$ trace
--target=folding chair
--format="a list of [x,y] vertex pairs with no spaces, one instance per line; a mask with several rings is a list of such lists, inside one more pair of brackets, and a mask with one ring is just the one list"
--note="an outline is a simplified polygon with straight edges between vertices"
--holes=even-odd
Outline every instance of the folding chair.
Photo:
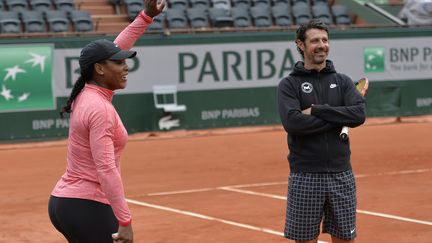
[[175,112],[182,112],[187,110],[185,109],[187,109],[185,105],[178,105],[177,102],[177,86],[175,85],[156,85],[152,87],[154,100],[155,108],[165,110],[163,111],[168,113]]

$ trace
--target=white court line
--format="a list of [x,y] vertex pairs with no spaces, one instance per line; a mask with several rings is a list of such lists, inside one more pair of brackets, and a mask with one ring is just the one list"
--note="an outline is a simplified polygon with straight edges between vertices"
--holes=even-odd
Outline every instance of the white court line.
[[199,192],[212,191],[218,189],[216,188],[204,188],[200,189],[196,189],[184,190],[172,191],[162,192],[150,193],[144,195],[146,196],[153,196],[170,195],[179,194],[192,193]]
[[424,169],[406,170],[398,171],[384,172],[380,173],[370,174],[360,174],[355,176],[355,178],[362,178],[376,176],[381,176],[398,175],[413,174],[420,173],[431,172],[432,170],[432,168],[428,168]]
[[235,188],[252,187],[272,186],[277,185],[283,185],[287,184],[287,181],[283,181],[279,182],[271,182],[257,183],[245,184],[235,185],[220,187],[218,187],[218,189],[226,187]]
[[280,200],[285,200],[286,202],[286,197],[281,196],[273,194],[257,192],[246,190],[234,188],[226,187],[222,187],[221,190],[236,192],[246,194],[257,196],[267,197]]
[[256,192],[247,190],[240,189],[227,187],[223,187],[219,189],[229,191],[235,192],[247,194],[259,196],[267,197],[275,199],[284,200],[286,200],[286,197],[281,196],[273,194],[263,193]]
[[[279,236],[284,236],[283,232],[280,232],[265,228],[261,227],[254,226],[223,219],[205,215],[179,209],[152,204],[135,200],[130,199],[126,199],[127,202],[133,204],[141,206],[148,207],[161,210],[185,215],[202,219],[219,222],[221,223],[239,227],[257,231],[271,234]],[[328,242],[322,241],[318,241],[318,243],[326,243]]]
[[[281,185],[285,185],[289,182],[285,181],[281,181],[279,182],[271,182],[257,183],[243,184],[223,186],[221,187],[203,188],[184,190],[171,191],[142,194],[136,195],[132,195],[132,197],[155,196],[162,196],[180,194],[192,193],[219,190],[223,188],[243,188],[268,186]],[[378,176],[396,175],[413,174],[419,173],[432,172],[432,168],[428,168],[424,169],[408,170],[399,171],[395,171],[379,173],[371,174],[363,174],[355,175],[355,178],[362,178]]]
[[[378,217],[382,217],[397,220],[414,223],[427,225],[431,225],[432,227],[432,222],[414,219],[387,214],[379,213],[363,210],[356,209],[357,213],[376,216]],[[248,190],[238,189],[226,187],[220,189],[230,191],[247,194],[259,196],[268,197],[275,199],[284,200],[286,200],[286,197],[281,196],[272,194],[264,193],[260,193]]]
[[232,188],[254,187],[268,186],[279,185],[286,185],[288,181],[284,181],[282,182],[275,182],[255,183],[247,184],[233,185],[220,187],[204,188],[193,189],[185,190],[168,191],[164,192],[160,192],[150,193],[138,195],[133,195],[132,197],[153,196],[162,196],[179,194],[183,194],[201,192],[212,191],[227,187]]
[[362,210],[357,210],[358,213],[367,214],[365,215],[370,215],[387,218],[410,222],[415,223],[428,225],[432,226],[432,222],[419,220],[403,217],[392,215],[380,213],[373,212]]

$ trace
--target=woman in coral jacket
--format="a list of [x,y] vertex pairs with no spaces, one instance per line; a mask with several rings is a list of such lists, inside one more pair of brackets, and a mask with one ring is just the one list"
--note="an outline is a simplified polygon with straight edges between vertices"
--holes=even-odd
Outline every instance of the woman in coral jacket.
[[61,112],[61,117],[65,112],[70,114],[70,122],[66,171],[55,186],[51,194],[48,207],[49,216],[53,225],[69,242],[90,243],[120,242],[125,243],[133,242],[132,217],[125,199],[124,190],[120,172],[120,157],[128,138],[127,132],[120,118],[111,102],[115,90],[126,88],[128,71],[127,58],[132,58],[136,55],[136,51],[129,51],[135,42],[144,32],[155,16],[161,13],[165,5],[163,0],[159,5],[156,0],[145,0],[145,8],[117,37],[114,42],[102,39],[91,42],[82,49],[79,59],[81,74],[74,86],[66,105]]

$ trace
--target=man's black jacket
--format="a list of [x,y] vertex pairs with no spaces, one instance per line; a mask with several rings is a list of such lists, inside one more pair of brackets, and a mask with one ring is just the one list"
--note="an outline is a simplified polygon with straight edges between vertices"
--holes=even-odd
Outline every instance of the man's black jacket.
[[[325,68],[320,71],[304,69],[304,62],[297,62],[291,74],[280,81],[278,88],[278,104],[280,117],[284,128],[288,134],[288,140],[289,154],[288,158],[291,172],[341,172],[351,169],[349,141],[342,141],[339,137],[342,126],[355,127],[365,123],[365,104],[364,99],[356,89],[352,80],[347,76],[336,72],[331,61],[327,59]],[[312,106],[311,115],[302,114],[302,111]]]

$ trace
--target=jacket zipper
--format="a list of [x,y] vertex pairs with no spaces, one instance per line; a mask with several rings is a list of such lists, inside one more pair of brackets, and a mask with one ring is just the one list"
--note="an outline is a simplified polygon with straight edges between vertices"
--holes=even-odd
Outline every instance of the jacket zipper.
[[[325,132],[324,135],[326,148],[325,159],[326,169],[328,173],[329,171],[329,147],[328,136],[328,132]],[[318,71],[317,76],[317,83],[319,88],[318,99],[319,97],[319,102],[322,103],[325,101],[320,99],[325,99],[323,98],[328,96],[324,94],[323,91],[325,92],[321,83],[320,77],[320,73]]]

